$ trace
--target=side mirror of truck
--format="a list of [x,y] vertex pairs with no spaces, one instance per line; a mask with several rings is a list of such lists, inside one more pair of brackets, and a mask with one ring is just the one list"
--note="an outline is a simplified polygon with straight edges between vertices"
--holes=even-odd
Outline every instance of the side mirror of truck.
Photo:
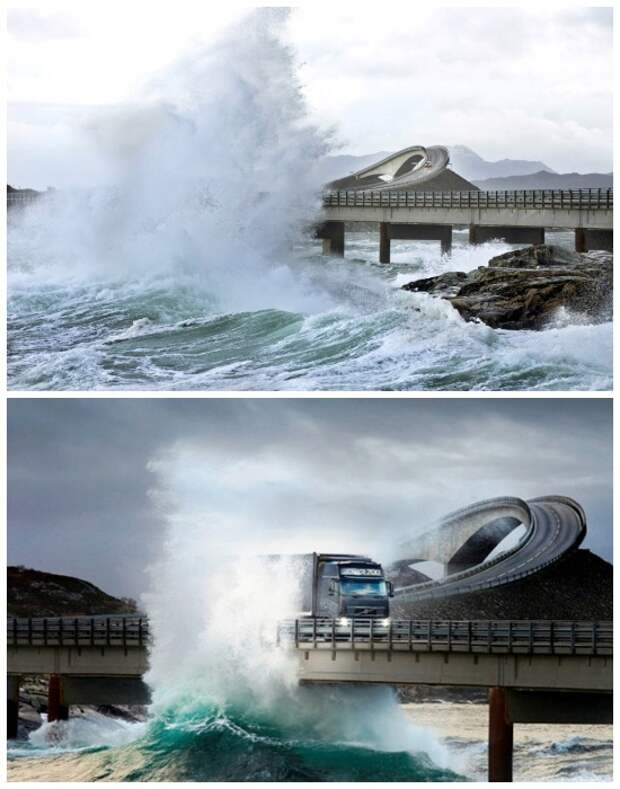
[[392,598],[395,596],[393,584],[390,580],[386,582],[387,585],[388,597]]
[[332,579],[329,583],[328,588],[328,596],[336,596],[337,592],[337,588],[336,581]]

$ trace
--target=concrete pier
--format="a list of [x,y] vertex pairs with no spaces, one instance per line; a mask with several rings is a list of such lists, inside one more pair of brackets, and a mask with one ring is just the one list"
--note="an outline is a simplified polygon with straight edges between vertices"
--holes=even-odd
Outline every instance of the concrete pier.
[[69,716],[69,708],[64,702],[63,689],[63,685],[61,676],[57,674],[51,674],[49,678],[48,697],[48,722],[60,720],[68,720]]
[[389,233],[389,223],[381,222],[379,225],[380,240],[379,241],[379,263],[390,263],[391,257],[391,241]]
[[489,723],[488,746],[488,782],[511,782],[513,775],[513,725],[508,716],[508,712],[505,689],[500,687],[489,688]]
[[583,253],[592,250],[600,250],[613,252],[613,230],[575,228],[575,248],[576,252]]
[[469,225],[469,243],[474,245],[497,239],[503,240],[507,243],[522,244],[542,244],[545,240],[545,227],[522,227]]
[[7,738],[12,739],[17,738],[18,728],[19,698],[19,692],[20,678],[16,676],[7,675]]
[[601,250],[611,252],[613,252],[613,230],[586,229],[584,230],[586,251],[595,250]]
[[379,226],[380,232],[380,239],[379,262],[388,264],[391,260],[391,240],[428,240],[441,242],[441,254],[450,254],[452,247],[452,225],[439,225],[381,222]]
[[317,227],[316,236],[323,240],[323,254],[335,256],[344,257],[345,243],[345,225],[344,221],[326,221]]

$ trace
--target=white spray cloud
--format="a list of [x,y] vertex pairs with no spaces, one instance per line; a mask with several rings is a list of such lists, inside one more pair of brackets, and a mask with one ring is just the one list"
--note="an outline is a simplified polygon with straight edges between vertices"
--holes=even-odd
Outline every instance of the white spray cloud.
[[320,205],[314,165],[329,149],[329,136],[310,123],[297,77],[294,52],[284,40],[286,12],[259,8],[232,27],[214,45],[194,51],[156,77],[137,102],[101,112],[82,128],[97,168],[106,172],[107,189],[60,193],[18,216],[11,216],[10,251],[13,272],[17,278],[35,270],[37,279],[55,281],[169,277],[212,295],[222,308],[257,309],[285,303],[301,309],[326,305],[285,263],[292,245]]
[[[168,521],[168,534],[160,560],[151,568],[151,591],[145,598],[153,635],[150,668],[146,678],[153,691],[153,714],[168,717],[168,726],[196,732],[212,725],[214,715],[228,726],[237,719],[269,721],[277,726],[280,736],[392,752],[427,753],[438,766],[454,766],[454,759],[433,732],[414,725],[399,705],[391,689],[347,687],[321,688],[297,686],[297,654],[276,641],[278,621],[291,617],[300,606],[300,572],[295,560],[288,558],[268,562],[255,554],[267,555],[276,543],[250,521],[224,524],[210,515],[208,486],[201,495],[195,484],[201,473],[198,455],[176,447],[150,464],[158,479],[153,494]],[[212,471],[205,461],[205,481]]]

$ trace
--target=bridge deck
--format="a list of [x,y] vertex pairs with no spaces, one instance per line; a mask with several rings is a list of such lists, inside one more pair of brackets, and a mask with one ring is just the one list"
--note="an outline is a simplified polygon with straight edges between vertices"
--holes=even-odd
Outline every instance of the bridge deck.
[[525,190],[457,192],[349,191],[328,192],[323,197],[324,218],[328,221],[342,221],[361,222],[365,221],[419,224],[468,225],[513,227],[591,229],[611,230],[613,226],[613,189],[576,189],[572,190]]

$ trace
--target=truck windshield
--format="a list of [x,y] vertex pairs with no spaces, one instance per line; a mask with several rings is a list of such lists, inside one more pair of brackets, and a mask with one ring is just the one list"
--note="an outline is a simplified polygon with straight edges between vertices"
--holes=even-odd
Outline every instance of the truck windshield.
[[374,579],[349,579],[341,578],[341,590],[344,595],[355,596],[380,596],[385,597],[387,594],[387,588],[384,580]]

